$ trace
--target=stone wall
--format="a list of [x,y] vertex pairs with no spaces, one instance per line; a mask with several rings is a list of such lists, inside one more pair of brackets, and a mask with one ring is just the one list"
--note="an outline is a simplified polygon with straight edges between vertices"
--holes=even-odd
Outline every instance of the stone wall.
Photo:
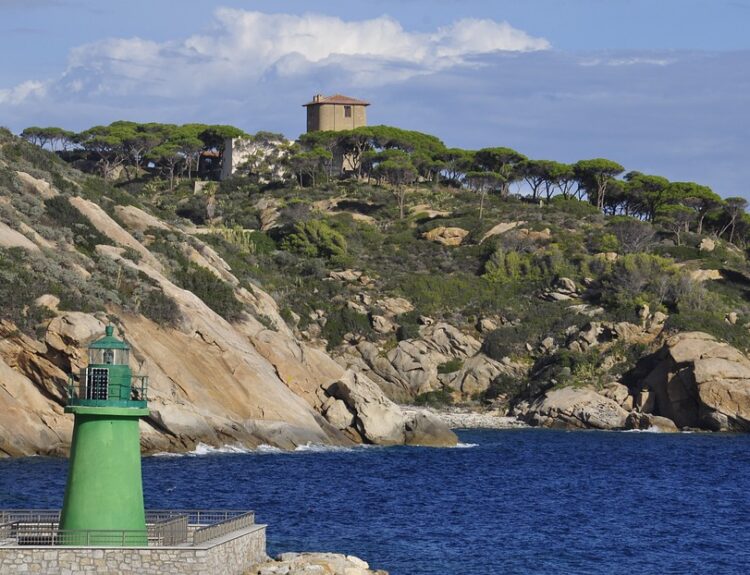
[[[364,105],[352,104],[342,104],[322,103],[307,106],[307,132],[324,131],[335,131],[348,130],[367,125],[366,108]],[[351,116],[346,118],[345,111],[345,107],[351,108]]]
[[35,573],[54,575],[116,574],[123,575],[200,575],[211,574],[242,575],[253,566],[267,560],[266,549],[265,525],[255,525],[247,529],[235,532],[202,546],[192,547],[154,547],[150,548],[36,547],[26,546],[0,547],[0,574],[9,575]]

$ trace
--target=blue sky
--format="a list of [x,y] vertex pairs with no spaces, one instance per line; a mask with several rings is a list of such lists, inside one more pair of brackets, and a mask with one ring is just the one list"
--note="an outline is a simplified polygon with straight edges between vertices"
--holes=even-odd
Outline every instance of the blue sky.
[[471,148],[496,145],[511,146],[532,157],[567,161],[606,156],[631,169],[709,184],[721,195],[750,195],[750,163],[747,158],[750,111],[750,0],[336,0],[313,2],[306,0],[211,1],[207,0],[141,0],[98,2],[90,0],[0,0],[0,100],[0,123],[17,132],[27,125],[58,125],[75,130],[120,119],[173,122],[199,121],[234,124],[248,131],[271,130],[295,137],[305,128],[302,105],[314,93],[342,93],[371,100],[370,121],[433,133],[450,145]]

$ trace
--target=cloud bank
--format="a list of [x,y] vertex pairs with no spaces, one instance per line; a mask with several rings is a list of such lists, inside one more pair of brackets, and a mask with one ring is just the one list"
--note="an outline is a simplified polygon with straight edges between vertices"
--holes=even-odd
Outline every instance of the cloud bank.
[[606,51],[572,54],[552,49],[547,41],[494,20],[463,19],[427,32],[409,32],[390,16],[354,21],[316,14],[288,15],[220,8],[208,30],[188,37],[162,42],[139,38],[110,38],[75,48],[57,78],[31,78],[16,86],[0,88],[0,123],[18,131],[29,125],[56,125],[75,130],[120,119],[140,121],[230,123],[249,131],[269,130],[295,137],[306,129],[302,105],[313,93],[345,93],[374,102],[368,113],[370,122],[394,125],[438,135],[449,145],[473,148],[496,145],[511,146],[532,157],[572,161],[593,157],[609,157],[632,169],[708,184],[724,195],[743,195],[750,171],[744,155],[750,122],[750,52]]
[[17,104],[46,92],[92,97],[152,96],[160,98],[195,97],[221,90],[230,90],[267,77],[290,77],[335,64],[346,74],[350,85],[379,85],[464,64],[472,56],[502,51],[522,52],[549,49],[549,43],[542,38],[535,38],[503,22],[477,19],[463,19],[429,33],[417,33],[404,30],[398,21],[386,16],[362,21],[345,21],[340,18],[316,14],[294,15],[221,8],[216,11],[214,25],[209,32],[177,41],[157,42],[139,38],[110,38],[75,48],[70,54],[68,69],[57,79],[23,84],[0,92],[0,103]]

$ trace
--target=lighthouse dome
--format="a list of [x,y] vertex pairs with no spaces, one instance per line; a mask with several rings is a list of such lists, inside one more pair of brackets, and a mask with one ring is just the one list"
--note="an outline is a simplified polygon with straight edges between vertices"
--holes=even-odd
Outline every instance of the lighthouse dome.
[[126,342],[114,337],[114,327],[108,324],[105,329],[105,336],[89,345],[89,364],[107,365],[110,364],[128,364],[130,347]]

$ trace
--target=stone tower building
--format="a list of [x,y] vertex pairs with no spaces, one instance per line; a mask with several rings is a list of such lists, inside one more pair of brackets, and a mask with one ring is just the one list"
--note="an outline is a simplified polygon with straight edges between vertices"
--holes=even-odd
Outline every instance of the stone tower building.
[[327,97],[317,93],[312,100],[303,106],[307,108],[307,132],[324,131],[337,131],[353,129],[367,125],[366,116],[366,107],[371,105],[367,102],[338,94]]

